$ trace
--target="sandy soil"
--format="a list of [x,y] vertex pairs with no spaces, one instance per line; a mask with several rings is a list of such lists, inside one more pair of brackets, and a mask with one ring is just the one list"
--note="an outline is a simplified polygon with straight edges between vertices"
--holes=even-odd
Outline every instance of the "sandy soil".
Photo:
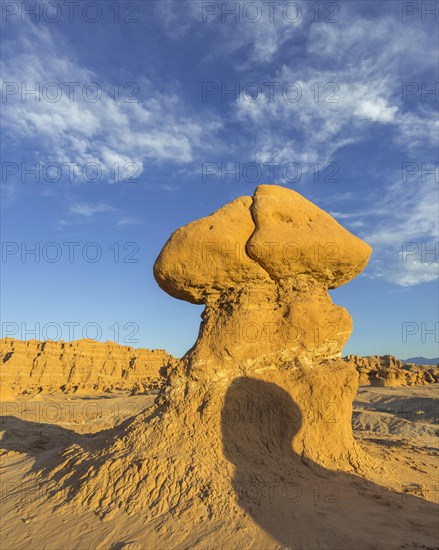
[[[36,485],[32,472],[53,461],[58,453],[73,443],[80,445],[92,441],[94,446],[104,445],[123,423],[153,403],[154,395],[128,396],[122,392],[96,395],[39,395],[1,404],[1,549],[95,549],[128,550],[176,548],[271,548],[350,550],[400,548],[406,550],[439,548],[436,505],[439,501],[438,465],[439,457],[437,446],[439,384],[428,386],[390,388],[386,387],[361,387],[354,404],[353,423],[356,438],[364,449],[382,465],[366,480],[329,471],[319,472],[304,466],[291,494],[268,492],[266,498],[287,511],[288,524],[278,520],[267,523],[267,518],[257,522],[249,506],[226,510],[221,518],[201,518],[195,529],[188,524],[185,531],[174,533],[172,517],[129,517],[124,513],[102,520],[91,511],[73,512],[67,506],[54,510],[44,497],[48,488]],[[379,538],[387,529],[395,543],[389,545],[389,538]]]
[[[439,503],[439,479],[438,475],[439,459],[438,439],[439,431],[439,384],[435,384],[428,386],[404,387],[360,387],[354,404],[353,423],[355,437],[370,454],[389,464],[394,470],[394,478],[386,478],[386,486],[398,492],[414,494],[433,502]],[[379,482],[379,475],[375,480]]]

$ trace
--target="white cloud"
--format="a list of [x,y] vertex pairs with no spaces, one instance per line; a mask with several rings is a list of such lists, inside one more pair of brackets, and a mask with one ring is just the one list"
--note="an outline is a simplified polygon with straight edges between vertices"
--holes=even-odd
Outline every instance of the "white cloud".
[[365,226],[365,223],[366,222],[358,220],[360,221],[352,221],[348,222],[348,225],[350,229],[354,229],[354,230]]
[[[215,132],[221,128],[221,121],[215,117],[202,116],[194,112],[172,91],[160,92],[145,80],[135,95],[136,102],[126,102],[128,92],[120,87],[119,101],[115,101],[110,85],[100,80],[100,76],[69,58],[68,49],[60,37],[44,29],[41,34],[36,32],[32,23],[21,26],[17,25],[17,37],[14,47],[7,43],[5,48],[11,55],[2,62],[2,80],[18,86],[17,93],[9,96],[4,106],[3,127],[10,137],[38,140],[41,161],[77,163],[82,167],[90,163],[97,163],[103,171],[104,177],[109,175],[116,165],[121,171],[129,164],[135,165],[137,177],[143,172],[146,163],[168,161],[178,164],[190,163],[202,151],[211,150]],[[28,89],[35,88],[36,82],[39,87],[38,101],[29,93],[22,102],[21,94],[24,85]],[[65,82],[78,82],[78,86],[68,88]],[[100,94],[100,100],[93,102],[94,92]],[[99,87],[87,87],[90,82],[97,82]],[[57,93],[59,97],[57,101],[51,101]],[[50,82],[57,84],[51,87],[45,85]]]
[[[241,101],[235,106],[236,119],[250,128],[253,138],[253,156],[260,159],[302,162],[328,162],[341,149],[347,145],[364,140],[377,125],[386,127],[395,145],[410,151],[416,148],[437,147],[438,123],[434,107],[420,101],[409,111],[401,96],[403,83],[420,78],[420,71],[430,71],[434,76],[437,62],[435,53],[429,45],[431,29],[424,25],[405,25],[393,15],[366,18],[356,14],[354,9],[343,3],[343,16],[338,24],[314,24],[306,28],[306,52],[301,56],[294,56],[296,63],[290,66],[286,55],[284,65],[275,69],[268,81],[276,82],[275,101],[270,102],[268,92],[257,102]],[[281,91],[282,86],[295,82],[301,94],[296,102],[289,101]]]
[[358,212],[354,212],[344,213],[336,211],[329,211],[330,215],[337,219],[348,220],[355,218],[361,217],[365,215],[365,212],[362,211]]
[[369,199],[369,207],[361,211],[348,213],[338,212],[330,212],[334,217],[338,219],[351,230],[359,229],[359,236],[374,248],[368,271],[370,276],[383,279],[404,287],[436,280],[439,275],[439,223],[438,212],[439,198],[437,184],[432,176],[424,182],[420,181],[410,185],[402,181],[401,174],[397,174],[391,185],[384,185],[380,192],[371,192]]
[[388,105],[387,101],[381,97],[379,97],[374,101],[367,99],[361,101],[353,113],[360,118],[365,118],[373,122],[394,122],[395,114],[398,110],[398,107]]
[[381,269],[377,270],[374,275],[377,277],[383,278],[402,287],[408,287],[437,280],[439,277],[439,267],[438,263],[413,259],[405,263],[404,263],[400,257],[399,261],[392,262],[391,269],[389,265],[388,267],[381,266]]
[[81,202],[83,203],[76,203],[70,206],[70,213],[76,214],[87,217],[92,217],[94,214],[107,212],[114,211],[114,208],[107,204],[101,203],[94,205],[87,203]]
[[156,9],[170,38],[183,40],[189,33],[193,33],[202,29],[218,37],[213,50],[206,54],[204,62],[212,62],[216,57],[233,58],[234,68],[242,70],[256,64],[270,64],[289,40],[302,36],[305,20],[302,7],[298,13],[295,9],[294,3],[290,3],[290,7],[276,3],[270,7],[268,2],[242,2],[228,1],[211,3],[211,8],[206,8],[207,2],[160,2]]
[[130,216],[125,217],[118,220],[118,221],[116,225],[118,226],[135,225],[141,225],[144,221],[139,218],[134,217]]
[[416,113],[408,112],[402,114],[398,119],[398,133],[395,138],[396,142],[408,150],[422,150],[423,147],[430,146],[437,148],[439,132],[439,122],[435,113],[421,107]]

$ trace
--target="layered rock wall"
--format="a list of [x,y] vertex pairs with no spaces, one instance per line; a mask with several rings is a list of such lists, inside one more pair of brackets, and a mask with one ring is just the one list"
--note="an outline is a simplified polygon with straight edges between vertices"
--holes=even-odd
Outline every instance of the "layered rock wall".
[[0,342],[0,387],[16,394],[40,391],[47,392],[61,390],[67,392],[79,390],[93,391],[130,390],[140,391],[144,388],[157,388],[161,377],[175,359],[164,350],[136,349],[111,342],[102,343],[84,339],[71,342],[39,341],[34,340],[22,341],[4,337]]

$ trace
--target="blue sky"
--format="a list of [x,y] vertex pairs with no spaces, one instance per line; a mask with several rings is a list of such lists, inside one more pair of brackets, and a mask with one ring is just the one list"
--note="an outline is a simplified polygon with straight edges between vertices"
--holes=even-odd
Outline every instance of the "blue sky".
[[371,244],[374,251],[368,267],[357,279],[331,293],[334,302],[347,308],[354,320],[354,331],[343,353],[438,356],[438,251],[438,92],[434,93],[438,76],[438,16],[430,13],[436,3],[398,2],[141,2],[2,2],[2,336],[72,339],[84,336],[150,348],[163,348],[180,357],[196,340],[202,308],[173,299],[158,288],[151,273],[154,260],[173,229],[208,214],[239,195],[252,194],[257,183],[275,183],[292,188],[334,215],[345,227]]

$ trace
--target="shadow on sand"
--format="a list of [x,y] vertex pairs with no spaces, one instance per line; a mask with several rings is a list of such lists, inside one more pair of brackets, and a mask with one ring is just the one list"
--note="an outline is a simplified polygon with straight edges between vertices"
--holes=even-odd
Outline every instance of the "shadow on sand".
[[[231,481],[240,509],[269,536],[263,540],[264,548],[290,548],[296,550],[328,549],[332,550],[395,549],[432,549],[438,547],[437,505],[410,494],[393,492],[357,475],[328,470],[296,454],[291,445],[302,425],[302,416],[299,408],[288,393],[277,385],[248,377],[234,379],[227,391],[221,417],[221,432],[223,451],[226,459],[234,465],[235,471]],[[97,467],[108,458],[102,450],[107,449],[133,420],[129,418],[113,429],[90,435],[82,434],[54,425],[23,420],[12,416],[0,417],[0,428],[4,433],[0,446],[4,449],[24,453],[34,458],[32,471],[41,474],[40,482],[44,484],[45,476],[60,464],[60,454],[73,444],[92,453],[93,465]],[[73,478],[67,480],[62,468],[53,479],[67,486],[83,481]],[[261,539],[254,531],[245,548],[261,548]],[[234,515],[230,514],[224,526],[227,531],[233,528]],[[155,408],[150,415],[144,413],[145,425],[160,412]],[[72,486],[72,495],[78,487]],[[185,454],[180,460],[188,460]],[[229,477],[223,481],[229,485]]]
[[438,548],[438,526],[437,505],[403,492],[405,487],[401,484],[401,494],[390,491],[357,475],[329,470],[301,457],[293,451],[291,443],[301,427],[302,416],[299,408],[287,392],[275,384],[247,377],[235,379],[228,389],[222,414],[222,432],[224,455],[235,466],[233,485],[239,505],[260,527],[283,547],[296,549],[387,548]]

